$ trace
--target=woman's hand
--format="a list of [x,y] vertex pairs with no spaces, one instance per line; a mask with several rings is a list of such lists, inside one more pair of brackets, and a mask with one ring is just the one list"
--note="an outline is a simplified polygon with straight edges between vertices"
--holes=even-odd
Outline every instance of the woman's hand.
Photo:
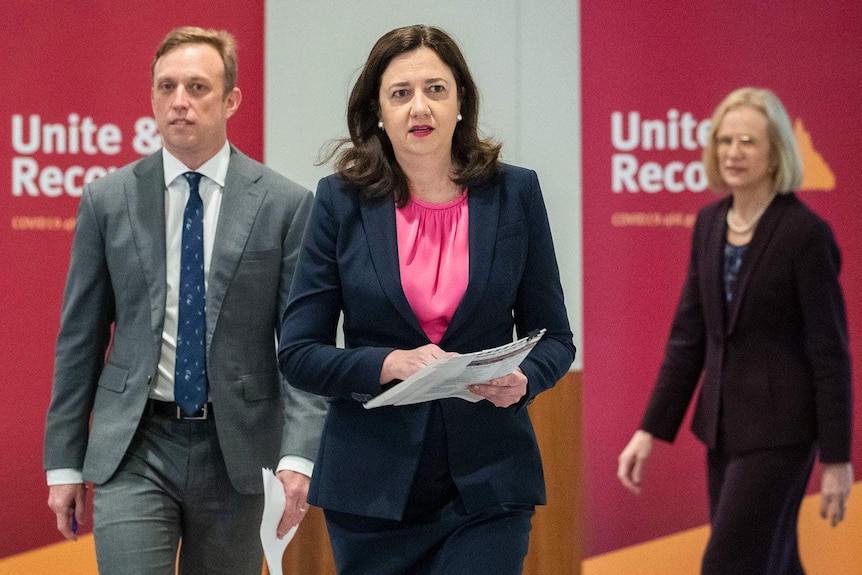
[[385,358],[380,377],[380,384],[384,385],[394,380],[402,380],[406,379],[435,360],[440,358],[456,356],[456,353],[446,352],[433,343],[410,350],[394,350]]
[[638,429],[619,456],[618,477],[623,486],[633,493],[639,494],[644,471],[644,466],[651,453],[653,446],[653,436],[649,433]]
[[513,372],[502,377],[489,380],[481,384],[474,384],[469,386],[469,391],[486,399],[497,407],[505,408],[518,402],[527,392],[527,387],[528,379],[518,367]]
[[849,497],[853,482],[853,470],[850,462],[846,463],[824,464],[822,473],[821,488],[821,517],[830,521],[833,528],[844,519],[846,508],[846,502]]

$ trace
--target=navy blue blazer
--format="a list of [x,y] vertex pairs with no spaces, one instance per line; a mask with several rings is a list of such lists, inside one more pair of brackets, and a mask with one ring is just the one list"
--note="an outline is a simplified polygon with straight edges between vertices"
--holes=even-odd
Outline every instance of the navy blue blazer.
[[726,216],[733,199],[729,196],[702,209],[695,224],[687,280],[676,312],[664,358],[641,428],[664,440],[673,441],[701,375],[702,381],[691,429],[707,446],[733,452],[817,442],[823,463],[849,462],[851,437],[851,368],[845,307],[839,280],[841,257],[829,225],[792,194],[778,194],[760,220],[743,259],[732,304],[726,309],[723,280]]
[[[330,398],[330,407],[308,497],[312,504],[337,511],[397,520],[401,519],[421,452],[431,403],[366,410],[362,403],[383,392],[379,379],[385,357],[394,349],[412,349],[429,343],[401,288],[394,206],[392,199],[369,199],[357,188],[334,175],[320,180],[283,322],[279,352],[281,370],[291,385]],[[504,344],[535,329],[546,328],[546,334],[520,366],[528,380],[528,395],[517,405],[501,410],[487,401],[473,403],[453,398],[439,401],[446,427],[451,475],[469,511],[498,503],[544,504],[545,496],[541,460],[526,404],[539,393],[552,387],[569,368],[575,354],[546,211],[536,173],[530,170],[504,165],[496,182],[471,186],[468,192],[469,234],[469,284],[439,345],[443,350],[464,353]],[[344,349],[335,347],[338,319],[343,310]]]

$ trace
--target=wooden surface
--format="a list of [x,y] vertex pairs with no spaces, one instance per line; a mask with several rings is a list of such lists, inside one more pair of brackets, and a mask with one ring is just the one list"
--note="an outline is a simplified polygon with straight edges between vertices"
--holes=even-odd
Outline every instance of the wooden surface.
[[315,507],[311,507],[296,533],[295,537],[288,546],[283,557],[283,575],[335,575],[336,572],[322,510]]
[[581,474],[582,446],[582,428],[581,409],[582,373],[570,372],[553,389],[540,395],[530,407],[531,416],[542,454],[547,493],[547,505],[538,507],[534,518],[529,551],[525,564],[524,575],[577,575],[581,574],[583,505]]

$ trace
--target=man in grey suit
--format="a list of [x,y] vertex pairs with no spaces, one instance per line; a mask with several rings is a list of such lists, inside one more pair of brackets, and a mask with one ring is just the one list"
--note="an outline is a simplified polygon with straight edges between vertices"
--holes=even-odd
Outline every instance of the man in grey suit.
[[[170,31],[157,51],[152,68],[152,104],[164,149],[85,186],[80,202],[56,350],[52,398],[47,415],[44,460],[49,486],[49,506],[56,514],[58,530],[68,539],[76,539],[76,526],[85,520],[86,480],[94,485],[94,535],[101,574],[173,574],[178,554],[179,574],[259,574],[263,561],[258,528],[263,507],[261,468],[277,466],[287,500],[278,535],[300,522],[307,509],[306,495],[325,413],[324,402],[290,387],[280,378],[276,356],[276,339],[301,239],[313,201],[311,193],[242,154],[227,142],[226,122],[240,105],[234,39],[226,32],[187,27]],[[193,375],[199,376],[199,401],[185,404],[180,386]],[[198,344],[198,374],[186,373],[187,353]],[[197,312],[189,312],[191,285],[203,292]],[[199,322],[197,343],[185,331],[192,320]],[[201,273],[198,283],[187,281],[187,269]],[[196,225],[203,233],[183,231]]]

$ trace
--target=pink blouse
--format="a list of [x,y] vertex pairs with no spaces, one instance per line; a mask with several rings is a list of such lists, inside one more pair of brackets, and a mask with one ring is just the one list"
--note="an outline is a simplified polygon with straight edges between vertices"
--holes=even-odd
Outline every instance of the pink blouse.
[[427,336],[435,344],[440,342],[467,287],[469,272],[468,207],[466,191],[454,200],[440,205],[412,198],[404,208],[396,209],[396,223],[401,282],[403,291]]

